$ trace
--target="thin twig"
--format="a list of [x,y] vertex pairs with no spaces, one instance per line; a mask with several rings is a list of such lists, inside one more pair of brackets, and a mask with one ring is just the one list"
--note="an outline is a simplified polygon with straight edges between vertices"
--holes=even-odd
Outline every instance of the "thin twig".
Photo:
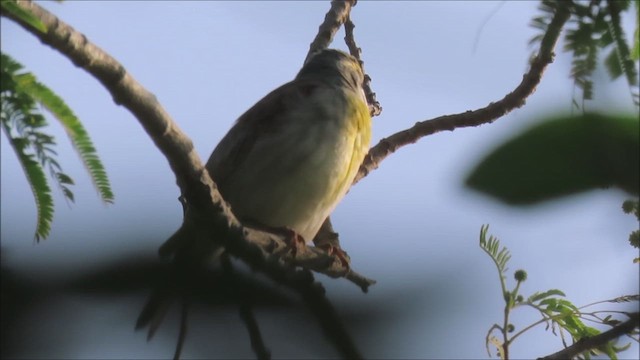
[[[301,292],[303,299],[311,312],[315,315],[326,337],[330,339],[345,359],[362,359],[362,357],[345,327],[340,317],[329,300],[325,297],[325,290],[322,285],[316,282],[311,282],[305,287],[299,287],[305,290]],[[312,273],[308,273],[312,278]]]
[[640,321],[639,312],[629,314],[630,319],[610,329],[595,336],[583,338],[572,345],[562,350],[550,355],[537,359],[540,360],[571,359],[586,351],[597,348],[608,343],[609,342],[626,334],[630,334],[637,328],[640,326]]
[[249,333],[251,342],[251,346],[253,350],[256,354],[257,358],[261,360],[266,360],[271,359],[271,355],[269,350],[266,346],[261,335],[255,316],[252,309],[250,305],[246,303],[242,303],[239,307],[239,312],[241,318],[245,324]]
[[323,23],[319,26],[318,33],[310,45],[309,50],[305,59],[305,63],[318,51],[326,49],[331,43],[335,35],[346,20],[351,8],[355,6],[356,0],[332,0],[330,9],[325,16]]
[[458,114],[442,116],[429,120],[416,123],[413,127],[396,133],[383,139],[375,146],[370,149],[354,180],[354,184],[376,169],[385,158],[404,146],[416,142],[425,136],[446,130],[452,131],[458,128],[474,126],[490,123],[503,116],[511,111],[524,105],[525,99],[533,93],[540,82],[543,73],[546,68],[553,60],[553,50],[565,23],[569,18],[570,12],[566,5],[561,2],[542,40],[539,52],[532,62],[530,70],[523,76],[523,80],[515,89],[500,100],[494,102],[483,108]]
[[[258,359],[267,360],[271,358],[271,355],[263,340],[258,324],[249,302],[249,297],[240,291],[240,288],[232,284],[233,295],[239,306],[239,314],[249,333],[251,346]],[[221,261],[224,272],[228,279],[233,282],[237,281],[234,270],[229,257],[225,252],[221,257]]]
[[353,31],[355,27],[354,23],[350,20],[350,14],[348,14],[344,25],[345,31],[345,35],[344,39],[351,55],[355,57],[358,60],[365,75],[364,78],[363,88],[369,108],[370,114],[372,117],[380,115],[382,111],[382,108],[379,102],[377,101],[375,92],[372,91],[371,86],[371,77],[366,73],[363,60],[361,58],[361,50],[356,44]]
[[179,332],[178,339],[173,359],[175,360],[179,360],[186,338],[188,327],[188,314],[189,300],[186,296],[182,301],[181,314],[181,319]]

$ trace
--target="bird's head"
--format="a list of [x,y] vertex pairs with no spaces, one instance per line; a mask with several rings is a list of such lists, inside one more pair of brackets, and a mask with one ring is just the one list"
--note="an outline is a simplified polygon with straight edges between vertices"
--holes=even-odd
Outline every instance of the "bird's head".
[[358,60],[354,57],[342,51],[333,49],[324,49],[314,54],[305,64],[296,77],[296,79],[309,78],[321,78],[327,81],[345,84],[355,90],[361,89],[364,79],[362,68]]

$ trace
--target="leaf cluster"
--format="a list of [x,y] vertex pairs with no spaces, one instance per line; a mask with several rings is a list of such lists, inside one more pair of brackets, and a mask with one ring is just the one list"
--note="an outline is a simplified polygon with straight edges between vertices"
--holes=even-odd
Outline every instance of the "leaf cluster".
[[[520,286],[528,277],[524,270],[518,270],[513,274],[517,285],[512,289],[507,288],[506,281],[507,262],[512,258],[506,247],[501,247],[498,239],[492,236],[487,237],[488,226],[481,226],[480,238],[480,247],[488,254],[495,264],[499,274],[501,287],[505,303],[503,324],[496,323],[487,331],[486,342],[487,351],[490,356],[490,344],[495,347],[501,359],[509,359],[509,347],[515,339],[537,325],[546,324],[546,329],[551,330],[554,335],[559,335],[565,347],[570,346],[567,342],[567,334],[571,337],[572,344],[602,333],[598,329],[586,325],[584,320],[588,320],[593,322],[610,326],[615,326],[621,323],[610,314],[622,312],[608,311],[585,312],[581,310],[587,306],[579,308],[565,298],[567,296],[561,290],[553,289],[541,292],[536,292],[526,298],[520,294]],[[523,306],[533,308],[539,312],[541,319],[516,332],[516,326],[508,321],[512,310]],[[606,354],[610,359],[617,359],[617,353],[626,350],[631,344],[619,347],[613,342],[609,342],[596,348],[582,353],[580,359],[590,359],[592,355]],[[629,295],[588,305],[589,306],[604,302],[617,303],[640,300],[640,295]],[[492,334],[497,330],[502,336],[502,340]],[[599,316],[602,313],[607,313],[606,317]]]
[[[626,200],[622,206],[624,212],[628,214],[633,214],[640,223],[640,201],[636,200]],[[636,229],[629,235],[629,242],[632,247],[636,248],[640,248],[640,230]],[[634,263],[640,263],[640,257],[636,257],[634,260]]]
[[39,105],[48,110],[62,125],[86,168],[102,200],[107,203],[112,203],[114,198],[106,172],[86,131],[79,120],[61,98],[46,86],[38,82],[34,75],[23,70],[23,66],[6,54],[1,53],[0,80],[0,102],[1,106],[0,119],[4,132],[16,154],[32,190],[37,208],[37,225],[35,235],[36,241],[49,235],[54,212],[54,205],[50,187],[45,174],[45,168],[54,182],[68,201],[74,202],[74,195],[70,187],[75,183],[70,176],[62,171],[62,167],[57,160],[56,143],[54,137],[44,131],[47,121],[39,109]]
[[[639,21],[640,11],[640,6],[637,1],[633,1],[636,7],[636,27],[631,47],[621,25],[621,13],[630,9],[632,0],[596,0],[587,2],[543,0],[539,8],[542,14],[534,18],[531,25],[543,32],[532,39],[530,43],[539,42],[546,31],[553,15],[559,6],[568,8],[571,15],[565,35],[564,51],[572,53],[573,58],[571,71],[570,75],[576,85],[582,92],[582,102],[593,99],[593,74],[596,69],[601,52],[605,52],[604,65],[611,79],[614,80],[624,75],[628,83],[633,101],[636,106],[640,106],[640,100],[638,86],[638,68],[637,64],[640,57]],[[574,97],[574,106],[579,107],[578,102]]]

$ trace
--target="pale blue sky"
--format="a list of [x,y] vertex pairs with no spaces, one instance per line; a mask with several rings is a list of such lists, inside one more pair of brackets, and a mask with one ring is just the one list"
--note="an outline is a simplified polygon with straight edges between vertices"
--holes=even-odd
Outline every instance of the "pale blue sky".
[[[626,195],[615,190],[597,191],[526,209],[508,207],[462,188],[463,178],[470,168],[495,145],[544,115],[571,111],[572,82],[568,79],[570,57],[558,49],[555,63],[550,66],[536,93],[527,100],[527,105],[490,125],[433,135],[398,151],[350,191],[332,217],[355,269],[380,281],[366,296],[348,282],[320,277],[331,298],[359,302],[362,306],[389,298],[412,311],[396,316],[376,338],[362,339],[354,334],[369,357],[485,358],[484,338],[487,328],[501,320],[502,306],[495,269],[476,244],[480,226],[485,223],[512,251],[511,269],[528,269],[529,279],[523,286],[524,294],[559,287],[578,305],[638,292],[638,269],[626,238],[639,224],[619,209]],[[182,129],[191,137],[203,161],[236,118],[271,90],[295,77],[328,7],[329,2],[71,2],[42,4],[123,63],[136,79],[156,95]],[[32,277],[59,280],[124,254],[154,254],[157,248],[181,223],[179,192],[167,163],[132,116],[114,103],[99,83],[11,22],[1,18],[1,47],[65,99],[88,128],[110,177],[116,197],[114,206],[102,206],[57,123],[48,130],[57,136],[62,166],[76,181],[76,204],[70,207],[56,194],[56,214],[50,238],[34,246],[35,208],[30,190],[4,135],[1,141],[1,228],[3,265]],[[374,120],[374,142],[417,121],[478,108],[501,98],[519,83],[533,49],[526,44],[537,32],[527,25],[536,12],[537,2],[359,2],[352,13],[356,37],[384,113]],[[144,333],[131,333],[142,299],[94,300],[79,296],[63,299],[77,310],[72,314],[56,314],[31,335],[33,345],[24,355],[38,358],[37,348],[54,332],[60,345],[56,357],[171,357],[174,340],[145,342]],[[589,109],[634,111],[625,81],[608,82],[602,70],[596,74],[596,100],[587,104]],[[520,359],[540,356],[560,349],[560,340],[540,329],[514,343],[512,354]],[[274,356],[317,356],[328,353],[280,344],[275,336],[269,340]],[[251,356],[245,337],[234,347],[222,341],[214,342],[212,352],[230,356]],[[184,354],[211,340],[193,330]],[[519,328],[536,319],[525,309],[513,318]],[[246,336],[233,314],[221,324],[233,323],[240,337]],[[286,339],[299,330],[271,329]],[[345,49],[340,32],[332,46]],[[174,331],[165,329],[160,335],[173,340]],[[314,323],[311,335],[322,336]],[[627,18],[627,33],[631,35],[632,21]],[[96,317],[107,325],[95,327]],[[638,353],[636,344],[627,357]],[[430,292],[435,283],[438,293]]]

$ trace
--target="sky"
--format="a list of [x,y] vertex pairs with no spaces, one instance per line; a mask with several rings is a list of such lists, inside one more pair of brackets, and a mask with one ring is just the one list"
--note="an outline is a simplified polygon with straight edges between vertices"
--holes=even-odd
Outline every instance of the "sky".
[[[562,289],[577,306],[638,292],[638,268],[626,238],[638,225],[632,216],[622,213],[621,205],[628,195],[616,190],[598,190],[527,208],[512,208],[463,187],[464,177],[491,149],[548,115],[570,112],[573,84],[569,78],[570,56],[557,48],[556,59],[525,106],[488,125],[432,135],[391,155],[379,168],[352,188],[331,217],[355,270],[379,281],[366,295],[347,281],[318,276],[338,309],[359,308],[363,317],[370,316],[378,326],[353,334],[366,356],[374,358],[486,358],[485,333],[501,316],[503,307],[496,270],[477,244],[480,227],[484,224],[512,251],[511,270],[526,269],[530,278],[521,287],[525,295],[553,288]],[[37,244],[33,241],[36,213],[30,189],[6,139],[2,135],[0,176],[2,266],[39,283],[58,284],[120,258],[153,258],[159,245],[179,227],[182,217],[178,189],[167,163],[132,115],[116,105],[97,81],[4,17],[0,21],[2,51],[8,53],[63,98],[85,125],[107,170],[116,197],[114,205],[102,204],[59,125],[51,117],[48,131],[57,137],[61,165],[75,180],[75,204],[69,205],[55,193],[56,211],[50,238]],[[204,162],[235,119],[263,96],[296,75],[329,5],[329,1],[301,2],[125,2],[71,1],[41,4],[119,60],[137,80],[155,95],[194,144]],[[510,92],[521,80],[533,49],[527,42],[537,33],[528,23],[537,12],[537,2],[358,2],[352,13],[356,39],[384,113],[373,120],[373,143],[418,121],[483,107]],[[33,358],[148,358],[172,356],[175,333],[171,328],[160,329],[159,339],[146,343],[144,333],[132,332],[136,316],[143,304],[145,292],[103,298],[66,293],[41,304],[24,321],[40,324],[28,333],[28,342],[18,355]],[[296,311],[257,311],[274,357],[335,356],[312,319],[302,320]],[[203,311],[196,315],[184,356],[252,357],[244,330],[234,313],[209,314]],[[587,103],[587,110],[635,112],[625,80],[609,82],[603,69],[596,71],[596,100]],[[540,327],[513,343],[512,355],[517,358],[539,357],[561,349],[560,339]],[[519,329],[538,319],[532,311],[523,309],[513,316]],[[346,49],[340,31],[331,47]],[[632,34],[633,19],[624,18],[627,35]],[[634,358],[638,352],[637,343],[622,358]]]

